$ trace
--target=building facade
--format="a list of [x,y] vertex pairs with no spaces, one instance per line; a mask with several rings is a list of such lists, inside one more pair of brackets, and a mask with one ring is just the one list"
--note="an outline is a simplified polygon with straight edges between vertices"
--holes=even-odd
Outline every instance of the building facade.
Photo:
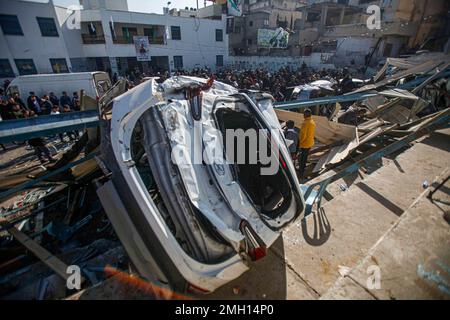
[[[164,14],[157,14],[130,12],[124,0],[81,0],[82,10],[77,10],[54,6],[52,2],[43,3],[15,0],[0,2],[0,45],[2,49],[0,55],[0,78],[11,78],[18,75],[59,72],[74,72],[102,70],[123,75],[139,69],[140,72],[152,73],[200,67],[221,68],[228,63],[228,37],[226,33],[226,15],[214,19],[172,15],[168,12]],[[133,36],[147,36],[150,44],[150,61],[137,61]]]
[[[329,60],[321,62],[338,66],[374,64],[386,57],[393,57],[423,48],[442,51],[442,47],[430,45],[449,40],[449,0],[305,0],[246,0],[244,6],[244,15],[233,19],[230,35],[230,54],[234,59],[238,56],[257,56],[286,57],[290,59],[307,60],[312,56],[319,54]],[[275,29],[281,27],[289,32],[289,41],[287,47],[282,49],[262,48],[258,42],[258,29]],[[374,5],[379,9],[380,27],[368,27],[374,12],[367,9]]]

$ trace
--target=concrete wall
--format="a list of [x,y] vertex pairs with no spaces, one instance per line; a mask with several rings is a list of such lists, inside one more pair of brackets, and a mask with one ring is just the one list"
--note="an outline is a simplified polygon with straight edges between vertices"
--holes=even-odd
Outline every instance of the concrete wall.
[[319,69],[326,68],[335,69],[334,65],[327,63],[332,55],[331,53],[314,53],[310,56],[300,57],[277,57],[245,56],[230,56],[228,66],[240,70],[252,69],[252,70],[260,68],[268,70],[272,72],[276,71],[283,67],[298,68],[305,62],[308,67]]

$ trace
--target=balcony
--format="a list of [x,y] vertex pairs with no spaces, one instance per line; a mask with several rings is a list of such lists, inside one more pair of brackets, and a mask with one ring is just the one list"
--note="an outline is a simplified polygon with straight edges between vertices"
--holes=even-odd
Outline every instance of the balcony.
[[[113,39],[113,43],[116,44],[134,44],[133,37],[117,36]],[[149,42],[150,44],[159,45],[163,45],[165,44],[165,40],[163,36],[159,36],[161,37],[147,37],[149,38]]]
[[163,45],[165,44],[165,40],[163,36],[159,36],[161,37],[149,37],[149,42],[150,44]]
[[117,36],[113,38],[113,43],[116,44],[134,44],[132,35],[131,37],[129,37],[121,36]]
[[82,34],[82,40],[83,44],[103,44],[105,43],[105,39],[104,35],[98,35]]

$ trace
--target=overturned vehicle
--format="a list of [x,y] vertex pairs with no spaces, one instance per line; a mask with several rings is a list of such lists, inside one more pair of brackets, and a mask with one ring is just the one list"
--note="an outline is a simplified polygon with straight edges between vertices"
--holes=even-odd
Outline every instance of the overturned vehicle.
[[[303,214],[304,204],[296,174],[277,118],[272,106],[272,96],[259,92],[242,92],[220,82],[190,77],[173,77],[159,85],[154,78],[147,81],[111,101],[104,115],[110,124],[103,128],[100,161],[108,179],[102,182],[97,191],[108,215],[135,268],[143,278],[178,293],[207,293],[238,277],[249,268],[249,263],[264,257],[283,229]],[[253,137],[249,132],[257,132]]]

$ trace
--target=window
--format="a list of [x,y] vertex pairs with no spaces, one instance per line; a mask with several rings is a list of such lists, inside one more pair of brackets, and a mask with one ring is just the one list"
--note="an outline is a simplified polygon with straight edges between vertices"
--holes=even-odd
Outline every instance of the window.
[[171,26],[171,39],[174,40],[181,40],[181,28],[178,26]]
[[155,29],[153,28],[145,28],[143,29],[144,31],[144,36],[148,36],[150,39],[154,37],[155,33]]
[[60,59],[50,59],[51,66],[54,73],[67,73],[69,72],[67,64],[66,59],[62,58]]
[[223,30],[221,29],[216,29],[216,41],[221,42],[223,41]]
[[15,63],[19,72],[20,75],[26,75],[37,74],[37,71],[34,63],[32,59],[15,59]]
[[234,31],[234,33],[239,34],[241,33],[241,26],[235,26]]
[[249,21],[249,26],[252,27],[253,25],[253,21]]
[[47,37],[59,37],[58,32],[53,18],[48,18],[36,17],[38,24],[41,31],[41,35]]
[[0,25],[4,34],[7,35],[23,35],[23,32],[18,19],[17,16],[13,15],[7,15],[1,14],[0,17]]
[[176,56],[172,57],[174,58],[174,67],[176,70],[180,70],[183,69],[183,57],[181,56]]
[[216,66],[218,67],[222,67],[223,65],[223,55],[216,55]]
[[263,24],[265,25],[263,26],[269,26],[269,20],[265,19],[267,20],[264,20]]
[[0,59],[0,78],[3,78],[14,77],[15,75],[8,59]]
[[125,39],[130,42],[132,43],[133,41],[133,36],[137,36],[137,28],[133,27],[122,27],[122,31],[124,38]]

